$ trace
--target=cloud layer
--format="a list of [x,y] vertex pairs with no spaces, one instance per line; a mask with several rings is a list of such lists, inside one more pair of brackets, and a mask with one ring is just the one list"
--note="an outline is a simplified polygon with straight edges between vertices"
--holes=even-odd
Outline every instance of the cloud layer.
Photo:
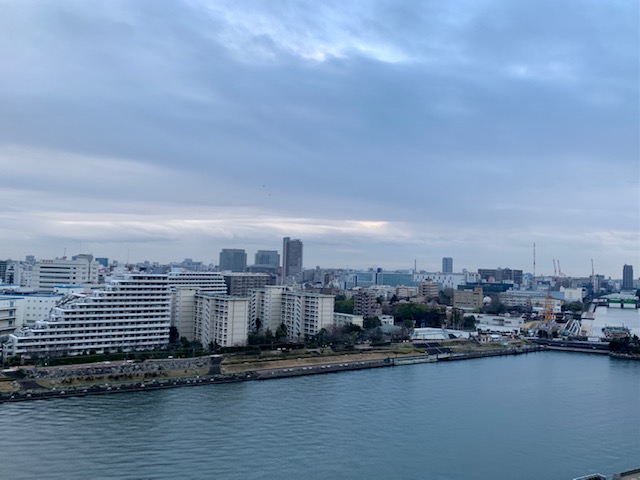
[[509,266],[529,270],[533,242],[537,242],[541,271],[552,271],[552,258],[560,258],[567,274],[589,274],[591,257],[600,272],[619,277],[623,263],[639,263],[639,50],[638,4],[631,2],[578,1],[334,2],[292,2],[116,1],[90,2],[63,0],[55,2],[1,2],[0,27],[0,153],[3,187],[0,191],[0,258],[61,255],[64,248],[124,259],[169,261],[189,257],[211,262],[222,248],[279,248],[282,235],[305,240],[305,265],[411,267],[415,258],[421,268],[438,269],[441,256],[453,256],[457,267]]

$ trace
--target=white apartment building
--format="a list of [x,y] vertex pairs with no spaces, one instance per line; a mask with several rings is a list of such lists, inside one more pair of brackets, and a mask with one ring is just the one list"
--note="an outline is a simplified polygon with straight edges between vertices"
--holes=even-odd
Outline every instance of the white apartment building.
[[247,345],[248,329],[249,299],[221,294],[202,292],[196,294],[195,319],[195,339],[199,341],[205,346],[212,344],[224,347]]
[[7,338],[9,334],[13,333],[19,325],[21,321],[23,308],[23,300],[21,297],[8,296],[0,298],[0,340]]
[[97,285],[99,280],[99,271],[102,267],[99,263],[95,262],[92,255],[82,255],[75,256],[71,261],[65,258],[52,260],[42,260],[36,263],[31,274],[31,282],[32,286],[36,291],[45,292],[52,292],[56,286],[65,285],[79,285],[90,286]]
[[269,329],[274,333],[282,323],[287,327],[287,336],[293,339],[302,339],[306,335],[315,335],[322,329],[334,324],[334,310],[335,296],[293,291],[284,286],[267,286],[264,288],[251,291],[249,318],[249,330],[264,332]]
[[184,270],[173,270],[167,274],[167,281],[172,293],[171,325],[177,328],[179,336],[187,338],[190,342],[197,339],[195,332],[196,304],[196,294],[200,292],[207,292],[221,294],[226,294],[227,288],[223,276],[218,272],[199,272]]
[[31,288],[32,282],[33,265],[25,262],[12,262],[7,268],[5,279],[6,282],[22,287]]
[[34,326],[36,321],[49,318],[51,312],[56,305],[63,297],[63,294],[33,294],[19,295],[23,302],[22,316],[19,320],[18,328],[25,326]]
[[97,353],[153,349],[162,348],[168,344],[171,309],[171,292],[168,286],[167,275],[127,274],[119,279],[113,279],[100,290],[71,293],[63,298],[53,310],[48,320],[38,320],[33,327],[25,327],[11,335],[3,347],[3,356],[26,355],[70,355],[86,353],[93,351]]
[[362,328],[364,324],[364,317],[360,315],[356,315],[336,312],[334,312],[334,325],[338,327],[342,327],[346,325],[356,325]]
[[289,289],[285,286],[278,285],[276,286],[266,286],[260,289],[255,289],[250,292],[249,331],[264,333],[268,329],[275,332],[282,322],[282,296],[284,291]]
[[292,339],[302,339],[306,336],[312,336],[317,334],[322,328],[326,328],[333,324],[335,296],[302,292],[290,292],[284,291],[282,298],[282,323],[286,326],[287,332],[287,336]]

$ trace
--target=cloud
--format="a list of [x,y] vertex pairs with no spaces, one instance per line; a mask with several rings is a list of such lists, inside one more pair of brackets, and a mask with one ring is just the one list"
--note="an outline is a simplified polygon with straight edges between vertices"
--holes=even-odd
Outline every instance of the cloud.
[[[148,256],[197,256],[238,242],[258,246],[262,240],[277,248],[279,235],[307,238],[305,255],[316,264],[333,264],[337,248],[363,265],[405,263],[418,254],[431,259],[451,254],[449,245],[466,264],[528,264],[531,240],[545,241],[558,257],[571,254],[580,238],[598,238],[581,252],[588,257],[614,245],[618,253],[608,253],[611,275],[638,256],[638,247],[628,240],[639,228],[640,129],[637,4],[568,1],[510,2],[493,0],[449,2],[223,2],[183,1],[134,2],[67,0],[47,3],[9,2],[3,3],[0,78],[0,164],[3,174],[2,249],[15,256],[49,249],[50,242],[67,243],[77,237],[118,255],[118,243],[149,241]],[[582,261],[575,260],[575,270],[585,274]],[[551,235],[568,229],[576,236]]]

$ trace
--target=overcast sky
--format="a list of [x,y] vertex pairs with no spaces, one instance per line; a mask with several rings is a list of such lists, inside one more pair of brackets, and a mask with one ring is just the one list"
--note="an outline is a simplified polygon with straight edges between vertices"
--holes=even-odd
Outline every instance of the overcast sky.
[[0,258],[23,259],[27,253],[44,259],[83,252],[121,260],[179,261],[186,257],[216,263],[221,248],[246,248],[250,264],[257,249],[280,249],[283,235],[303,239],[305,267],[383,267],[440,270],[442,256],[454,257],[454,270],[503,267],[531,270],[534,241],[537,245],[537,273],[552,273],[554,257],[568,275],[589,275],[593,257],[597,272],[620,279],[624,262],[640,270],[640,73],[640,21],[638,1],[578,0],[361,1],[47,0],[0,0]]

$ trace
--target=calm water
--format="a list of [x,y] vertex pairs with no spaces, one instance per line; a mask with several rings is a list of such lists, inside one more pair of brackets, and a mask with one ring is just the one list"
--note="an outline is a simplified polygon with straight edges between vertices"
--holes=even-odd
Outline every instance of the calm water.
[[0,405],[0,479],[179,479],[485,479],[567,479],[596,471],[608,474],[640,465],[640,362],[614,360],[602,356],[547,352],[519,356],[411,366],[259,382]]
[[595,313],[595,320],[591,321],[583,321],[583,325],[591,324],[591,335],[595,337],[603,337],[602,328],[606,326],[624,326],[630,329],[631,333],[640,336],[640,309],[631,308],[605,307],[597,307]]

